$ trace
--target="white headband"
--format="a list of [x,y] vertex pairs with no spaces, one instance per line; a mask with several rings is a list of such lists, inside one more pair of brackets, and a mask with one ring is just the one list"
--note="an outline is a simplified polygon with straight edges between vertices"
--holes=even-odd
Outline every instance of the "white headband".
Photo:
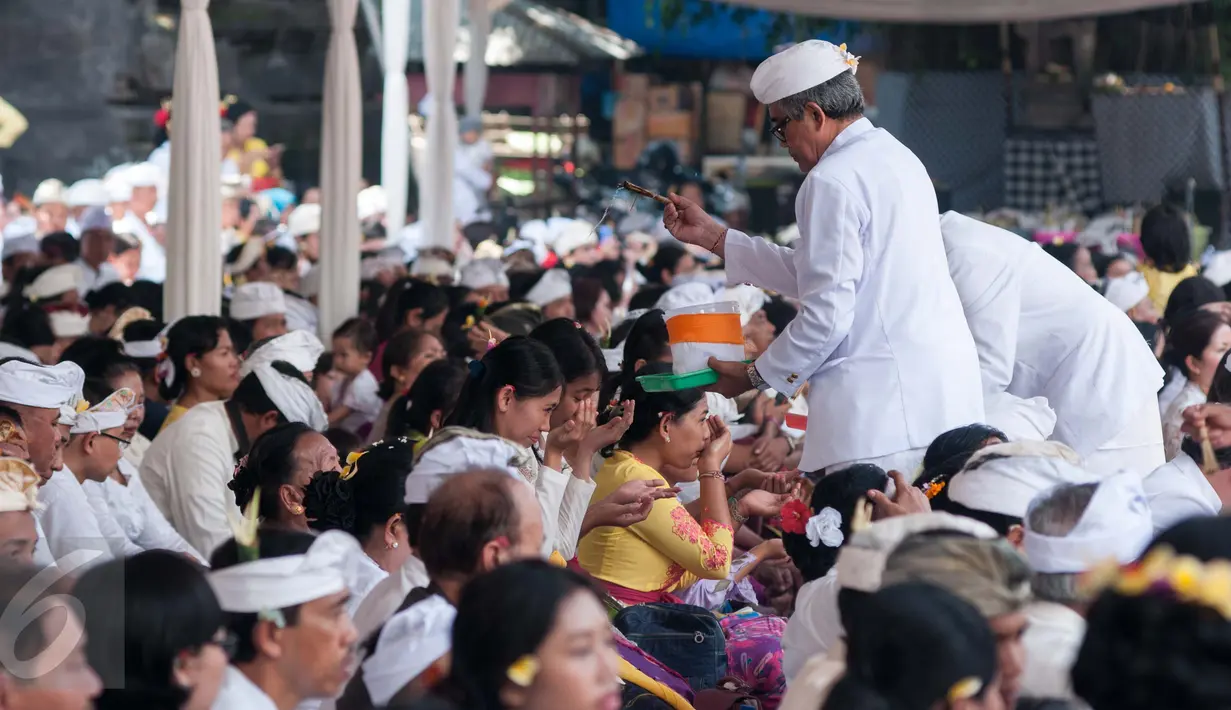
[[147,341],[141,341],[125,342],[122,349],[123,353],[129,357],[147,359],[156,358],[163,353],[163,348],[162,343],[158,340],[151,340]]
[[318,536],[305,554],[257,560],[210,572],[209,582],[223,610],[234,613],[256,613],[287,608],[325,597],[351,588],[364,552],[355,539],[346,533],[332,529]]
[[545,306],[557,300],[570,296],[572,292],[571,280],[567,271],[560,269],[552,269],[547,271],[531,289],[526,293],[526,300],[540,306]]
[[380,634],[375,651],[362,665],[364,682],[374,705],[381,707],[387,705],[395,694],[430,667],[436,661],[451,650],[451,629],[457,610],[447,601],[436,594],[396,614],[387,622]]
[[289,363],[301,372],[311,372],[315,370],[317,363],[324,351],[324,347],[320,340],[311,332],[303,330],[296,330],[274,338],[255,350],[241,363],[240,372],[241,379],[251,373],[257,365],[278,361],[284,361]]
[[1124,565],[1137,560],[1153,538],[1153,522],[1140,477],[1124,471],[1100,482],[1076,526],[1064,537],[1051,537],[1033,531],[1028,524],[1030,514],[1050,493],[1040,495],[1030,505],[1024,528],[1023,548],[1034,571],[1049,574],[1075,574],[1084,572],[1111,558]]
[[266,316],[286,313],[285,295],[275,284],[263,282],[252,282],[243,284],[235,288],[231,299],[229,311],[230,317],[238,321],[250,321]]
[[272,364],[262,363],[254,368],[252,373],[257,377],[265,393],[285,418],[289,421],[302,423],[318,431],[324,431],[328,425],[328,418],[319,399],[311,387],[298,379],[283,374],[275,369]]
[[71,434],[79,434],[100,432],[121,427],[127,422],[129,412],[136,400],[135,392],[127,388],[122,388],[111,393],[108,397],[83,412],[78,413],[70,431]]
[[967,534],[980,539],[994,539],[999,536],[990,526],[975,520],[945,513],[933,512],[894,517],[874,522],[866,529],[854,534],[840,550],[835,566],[839,585],[843,588],[872,593],[880,589],[887,560],[895,548],[909,536],[919,533],[940,530],[951,530]]
[[53,366],[45,366],[14,360],[0,365],[0,402],[46,409],[56,409],[72,403],[80,394],[85,377],[81,368],[73,362],[63,362]]

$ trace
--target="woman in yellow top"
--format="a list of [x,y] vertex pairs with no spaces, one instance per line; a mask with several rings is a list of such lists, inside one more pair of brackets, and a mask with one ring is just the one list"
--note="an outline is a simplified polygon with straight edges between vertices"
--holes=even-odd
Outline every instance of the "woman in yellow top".
[[[734,536],[732,509],[742,518],[745,514],[739,503],[730,498],[720,466],[731,450],[730,432],[718,417],[709,418],[704,393],[697,389],[674,392],[648,393],[633,385],[633,422],[615,450],[596,475],[593,501],[601,499],[629,480],[665,480],[672,485],[700,477],[700,498],[688,507],[671,497],[655,501],[647,519],[626,528],[601,527],[587,534],[580,542],[577,562],[592,576],[604,583],[614,598],[630,604],[669,599],[671,593],[686,588],[700,579],[724,579],[730,571]],[[666,371],[670,366],[650,365],[645,371]]]
[[1139,268],[1149,287],[1149,297],[1160,314],[1164,312],[1171,293],[1178,283],[1199,273],[1197,267],[1192,263],[1192,248],[1188,222],[1183,211],[1169,204],[1160,204],[1150,209],[1143,217],[1140,230],[1141,247],[1145,255],[1145,263]]
[[225,118],[233,124],[232,137],[233,146],[225,157],[239,166],[241,173],[252,178],[252,191],[255,192],[277,186],[281,183],[280,168],[280,160],[283,147],[279,145],[269,147],[264,140],[256,136],[258,124],[258,114],[252,105],[233,97],[229,97],[224,103],[225,109]]
[[214,316],[188,316],[175,322],[166,333],[164,352],[160,357],[155,373],[160,397],[172,407],[162,426],[163,430],[195,405],[206,402],[228,400],[238,386],[240,363],[224,320]]

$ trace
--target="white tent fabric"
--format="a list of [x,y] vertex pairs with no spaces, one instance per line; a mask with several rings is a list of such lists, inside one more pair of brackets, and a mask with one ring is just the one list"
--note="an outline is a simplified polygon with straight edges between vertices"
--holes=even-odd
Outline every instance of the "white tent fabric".
[[464,68],[464,101],[466,116],[480,118],[487,89],[489,72],[486,60],[488,37],[491,31],[492,21],[488,0],[467,0],[471,49]]
[[1147,8],[1187,4],[1193,0],[857,0],[729,0],[731,4],[755,7],[760,9],[851,20],[956,24],[997,24],[1003,22],[1025,22],[1131,12]]
[[408,118],[409,110],[408,86],[405,71],[409,41],[410,11],[410,0],[383,0],[383,17],[384,85],[381,153],[381,182],[387,196],[386,229],[389,235],[399,235],[405,223],[410,153]]
[[322,215],[320,236],[321,288],[319,296],[319,336],[326,341],[337,327],[359,310],[360,271],[359,266],[361,240],[357,210],[357,196],[361,179],[362,137],[361,111],[362,103],[358,54],[354,34],[358,0],[327,0],[332,29],[327,52],[324,85],[321,170]]
[[423,35],[425,74],[428,92],[431,98],[427,123],[425,154],[425,170],[418,179],[420,209],[424,223],[425,241],[434,246],[452,247],[456,227],[453,211],[453,184],[455,152],[458,140],[458,124],[454,99],[456,68],[453,56],[460,19],[460,1],[434,2],[430,0],[423,3]]
[[167,269],[164,309],[168,323],[185,315],[216,314],[220,311],[222,280],[221,261],[218,257],[221,229],[221,193],[219,180],[221,159],[218,70],[211,22],[208,14],[209,0],[182,0],[173,82],[174,136],[171,145],[166,251]]

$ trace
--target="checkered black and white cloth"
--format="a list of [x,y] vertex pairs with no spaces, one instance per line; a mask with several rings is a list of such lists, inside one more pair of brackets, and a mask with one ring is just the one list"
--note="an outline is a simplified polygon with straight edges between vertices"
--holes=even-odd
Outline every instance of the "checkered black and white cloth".
[[1094,137],[1068,135],[1064,136],[1014,137],[1006,139],[1004,146],[1005,196],[1007,207],[1029,211],[1041,211],[1053,207],[1068,207],[1088,213],[1100,211],[1103,205],[1099,151]]

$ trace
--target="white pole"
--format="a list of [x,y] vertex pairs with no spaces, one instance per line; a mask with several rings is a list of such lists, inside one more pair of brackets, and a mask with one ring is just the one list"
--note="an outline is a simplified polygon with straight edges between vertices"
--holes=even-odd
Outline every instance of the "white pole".
[[409,0],[383,0],[384,80],[381,155],[381,181],[388,199],[386,218],[386,229],[390,240],[396,240],[405,223],[410,155],[408,118],[409,110],[408,86],[405,71],[409,41],[410,9]]
[[458,124],[454,100],[456,73],[454,54],[460,18],[460,0],[428,0],[422,4],[424,59],[427,87],[432,99],[427,120],[425,170],[418,178],[420,193],[420,211],[423,215],[425,243],[452,249],[456,230],[453,208],[454,164],[458,133]]
[[470,53],[464,68],[463,82],[466,116],[470,118],[481,117],[488,81],[488,67],[485,60],[488,38],[491,31],[491,13],[488,0],[466,0],[469,19],[470,43]]

